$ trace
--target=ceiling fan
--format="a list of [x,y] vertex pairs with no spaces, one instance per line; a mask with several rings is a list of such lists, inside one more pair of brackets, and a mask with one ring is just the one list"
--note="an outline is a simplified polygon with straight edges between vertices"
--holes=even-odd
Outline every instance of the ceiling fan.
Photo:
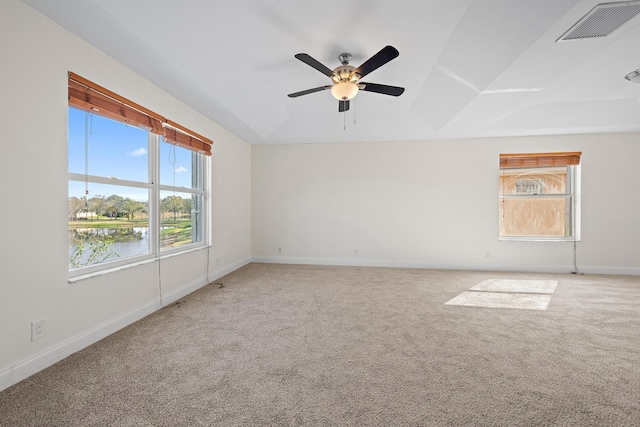
[[381,50],[370,58],[357,68],[348,64],[352,57],[349,53],[342,53],[339,58],[341,65],[332,70],[305,53],[300,53],[295,55],[296,58],[324,74],[333,80],[334,85],[327,85],[289,94],[288,96],[293,98],[308,94],[331,89],[332,94],[339,102],[338,112],[343,112],[349,110],[350,100],[356,96],[360,90],[383,94],[393,96],[399,96],[403,93],[405,89],[401,87],[372,83],[360,82],[360,79],[399,56],[398,50],[391,46],[386,46]]

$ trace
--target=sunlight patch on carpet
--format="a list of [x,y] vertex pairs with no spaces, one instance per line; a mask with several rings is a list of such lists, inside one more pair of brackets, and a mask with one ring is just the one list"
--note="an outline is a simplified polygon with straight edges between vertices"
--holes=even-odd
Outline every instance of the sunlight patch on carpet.
[[533,310],[546,310],[559,282],[552,280],[497,279],[486,279],[476,284],[466,291],[446,302],[445,305],[469,306],[480,307],[522,309]]
[[468,290],[475,291],[504,292],[519,293],[552,294],[554,293],[558,282],[553,280],[528,280],[506,279],[485,279]]
[[508,293],[502,292],[488,292],[466,291],[461,294],[446,302],[445,305],[471,306],[478,307],[505,308],[535,310],[546,310],[551,299],[551,295],[541,294]]

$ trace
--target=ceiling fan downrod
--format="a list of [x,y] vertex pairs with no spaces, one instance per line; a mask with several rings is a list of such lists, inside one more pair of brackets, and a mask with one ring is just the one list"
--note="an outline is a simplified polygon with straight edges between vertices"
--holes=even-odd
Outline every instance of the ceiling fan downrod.
[[352,59],[352,55],[348,53],[342,53],[338,57],[342,65],[348,65],[350,60]]

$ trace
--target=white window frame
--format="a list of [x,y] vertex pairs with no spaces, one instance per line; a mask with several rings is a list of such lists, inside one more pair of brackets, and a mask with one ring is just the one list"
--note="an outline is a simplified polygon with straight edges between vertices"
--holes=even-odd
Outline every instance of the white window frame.
[[[158,244],[158,248],[162,256],[166,254],[172,254],[184,252],[194,248],[203,247],[208,245],[208,235],[207,231],[208,227],[207,190],[207,184],[209,176],[209,156],[194,152],[192,153],[197,156],[197,162],[199,169],[199,178],[202,182],[202,189],[180,187],[160,184],[160,167],[159,150],[160,144],[164,143],[161,136],[153,135],[157,137],[158,141],[156,147],[157,153],[156,158],[157,162],[153,165],[155,174],[154,181],[158,183],[157,188],[157,195],[153,202],[158,204],[154,208],[158,214],[156,219],[158,223],[156,227]],[[160,192],[165,191],[202,195],[201,225],[202,241],[174,248],[166,249],[160,249],[160,205],[161,201]]]
[[[100,263],[73,269],[69,268],[69,281],[74,282],[81,279],[153,261],[158,259],[207,247],[210,243],[209,229],[210,217],[210,212],[208,200],[210,169],[211,165],[209,156],[197,152],[193,152],[197,157],[197,162],[202,186],[200,189],[160,185],[160,144],[165,143],[162,137],[148,131],[148,166],[149,182],[135,181],[68,172],[68,181],[84,182],[117,186],[143,188],[149,190],[148,207],[150,252],[146,254],[111,260]],[[195,242],[177,247],[163,250],[160,247],[160,191],[174,191],[182,193],[197,194],[202,196],[201,230],[202,238],[200,242]],[[71,196],[67,193],[67,199]]]
[[[567,170],[567,192],[556,194],[502,194],[502,189],[499,189],[499,203],[503,198],[508,199],[563,198],[567,199],[569,216],[567,225],[571,230],[570,235],[566,236],[498,236],[500,241],[568,241],[570,242],[581,241],[581,167],[579,164],[566,166]],[[541,168],[531,167],[522,167],[517,170],[529,170],[534,171]],[[500,168],[499,174],[504,170],[510,170]]]

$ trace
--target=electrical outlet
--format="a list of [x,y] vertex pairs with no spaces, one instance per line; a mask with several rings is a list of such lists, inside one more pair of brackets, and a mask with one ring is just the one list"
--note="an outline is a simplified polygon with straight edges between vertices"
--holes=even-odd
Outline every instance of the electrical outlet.
[[47,327],[46,318],[38,320],[31,323],[31,340],[34,341],[46,336],[47,332]]
[[220,257],[216,257],[216,266],[219,266],[220,264]]
[[282,248],[280,245],[278,248],[278,253],[282,253]]
[[357,256],[358,254],[359,256],[359,251],[358,249],[354,249],[353,252],[353,254]]

